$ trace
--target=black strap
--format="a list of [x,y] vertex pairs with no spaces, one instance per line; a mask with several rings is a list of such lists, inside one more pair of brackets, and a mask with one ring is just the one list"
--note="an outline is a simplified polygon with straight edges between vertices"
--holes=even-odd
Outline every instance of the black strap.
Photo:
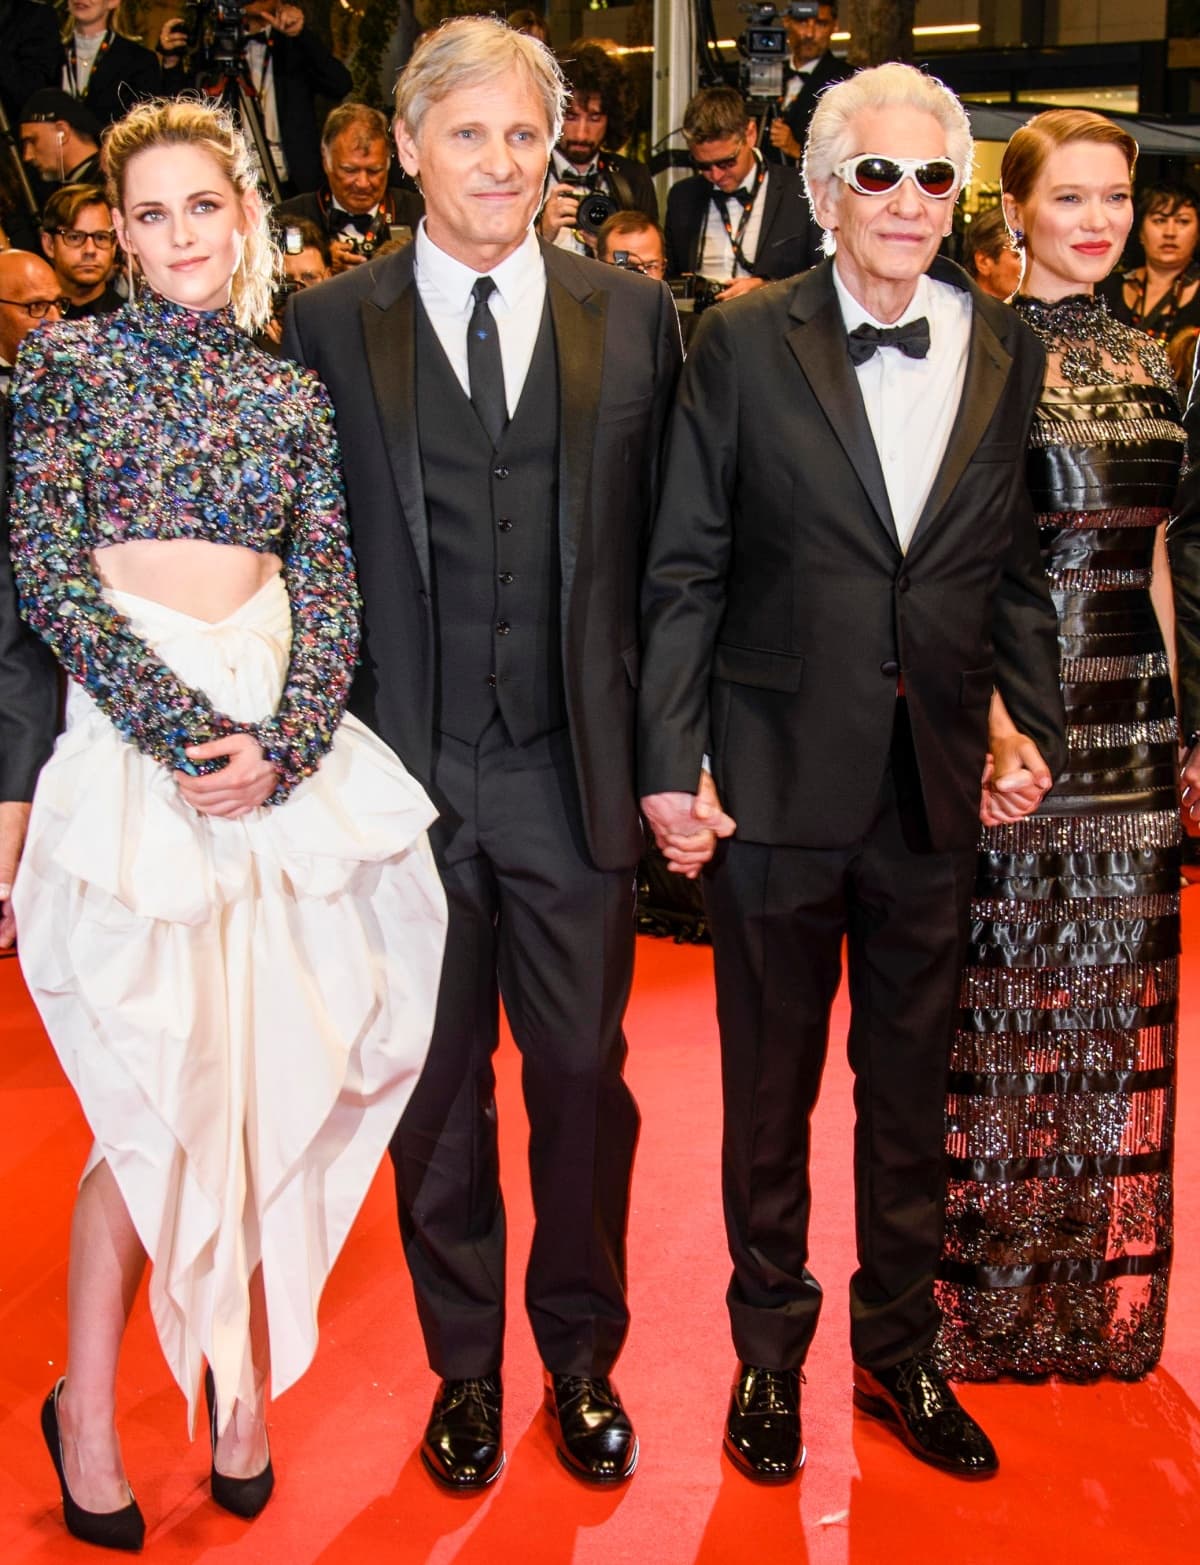
[[488,302],[497,285],[490,276],[480,276],[474,284],[472,292],[476,302],[468,328],[467,355],[471,402],[493,445],[497,444],[508,421],[502,358],[497,327]]

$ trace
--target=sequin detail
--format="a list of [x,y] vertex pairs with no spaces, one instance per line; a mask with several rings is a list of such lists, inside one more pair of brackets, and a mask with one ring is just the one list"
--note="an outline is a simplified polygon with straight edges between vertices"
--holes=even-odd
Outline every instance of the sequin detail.
[[1048,353],[1057,363],[1064,384],[1080,387],[1099,387],[1151,383],[1175,395],[1175,382],[1162,344],[1141,332],[1113,319],[1102,296],[1079,294],[1049,302],[1018,294],[1012,304],[1040,337]]
[[[943,1315],[937,1350],[944,1369],[959,1377],[1143,1375],[1161,1354],[1173,1238],[1171,1164],[1179,963],[1177,736],[1166,653],[1148,592],[1155,535],[1173,499],[1182,441],[1151,352],[1138,334],[1068,301],[1021,310],[1073,386],[1049,385],[1042,396],[1027,468],[1057,610],[1070,753],[1066,770],[1033,818],[983,832],[946,1104],[947,1222],[937,1293]],[[1098,330],[1097,341],[1075,339],[1084,322]]]
[[[193,773],[206,769],[186,759],[185,747],[238,732],[252,733],[281,775],[270,803],[280,803],[326,754],[344,710],[359,643],[358,598],[349,546],[332,407],[323,388],[309,372],[266,355],[237,329],[230,310],[199,314],[148,293],[118,312],[33,332],[22,346],[13,380],[12,495],[10,510],[13,559],[25,617],[128,741],[165,766]],[[91,552],[134,539],[198,538],[280,555],[292,613],[292,647],[286,683],[276,712],[251,725],[235,722],[170,670],[103,596]]]

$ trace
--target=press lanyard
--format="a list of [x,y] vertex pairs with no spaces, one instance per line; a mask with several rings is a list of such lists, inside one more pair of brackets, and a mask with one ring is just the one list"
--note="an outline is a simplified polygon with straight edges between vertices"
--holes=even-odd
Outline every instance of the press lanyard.
[[736,235],[729,220],[728,203],[733,193],[722,203],[718,203],[718,211],[731,246],[734,264],[733,271],[740,265],[748,274],[752,272],[752,263],[747,261],[741,247],[742,241],[760,189],[766,177],[766,166],[760,159],[757,177],[749,194],[749,200],[744,204]]

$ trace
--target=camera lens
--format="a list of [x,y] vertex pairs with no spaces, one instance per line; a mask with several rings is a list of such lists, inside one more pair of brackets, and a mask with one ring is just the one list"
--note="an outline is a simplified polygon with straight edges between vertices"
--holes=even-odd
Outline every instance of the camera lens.
[[611,198],[601,193],[592,192],[582,196],[579,203],[576,219],[579,228],[585,232],[595,235],[605,222],[619,210],[618,204]]

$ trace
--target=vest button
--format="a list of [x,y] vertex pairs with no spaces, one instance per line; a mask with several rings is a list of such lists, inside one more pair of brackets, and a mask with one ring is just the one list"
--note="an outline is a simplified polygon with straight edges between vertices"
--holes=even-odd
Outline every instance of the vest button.
[[510,470],[507,465],[499,464],[493,470],[493,476],[497,479],[501,480],[507,478]]
[[485,684],[489,687],[494,689],[497,685],[497,677],[495,673],[491,673],[486,676]]
[[899,673],[899,663],[893,660],[884,661],[880,666],[882,675],[894,679]]
[[514,579],[513,573],[509,571],[500,572],[498,579],[501,584],[508,585],[512,583]]
[[501,620],[496,626],[496,634],[502,636],[509,634],[511,628],[509,622]]
[[907,592],[910,587],[910,580],[907,575],[901,574],[896,581],[897,589],[901,592]]
[[498,519],[497,525],[499,530],[503,532],[507,532],[511,530],[513,526],[512,522],[508,517]]

